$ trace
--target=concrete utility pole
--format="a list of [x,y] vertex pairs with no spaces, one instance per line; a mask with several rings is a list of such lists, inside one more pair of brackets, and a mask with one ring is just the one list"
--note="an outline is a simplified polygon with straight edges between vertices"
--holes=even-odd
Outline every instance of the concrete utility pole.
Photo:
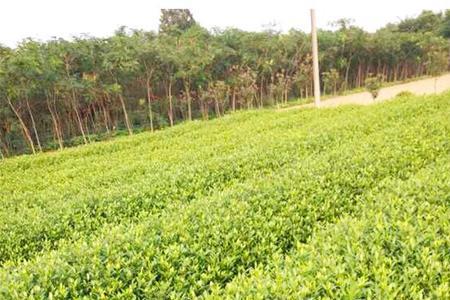
[[319,72],[318,51],[317,34],[316,23],[315,10],[311,8],[310,12],[311,16],[311,30],[312,46],[313,64],[313,68],[314,90],[314,96],[315,106],[318,107],[320,106],[320,83]]

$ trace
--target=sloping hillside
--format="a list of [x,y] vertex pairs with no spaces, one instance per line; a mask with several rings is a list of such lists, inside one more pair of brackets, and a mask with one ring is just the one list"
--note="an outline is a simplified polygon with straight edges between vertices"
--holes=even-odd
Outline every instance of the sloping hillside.
[[342,107],[331,109],[276,112],[269,110],[244,112],[207,122],[193,122],[152,134],[148,133],[53,153],[19,157],[0,162],[0,299],[25,299],[123,298],[174,299],[204,297],[216,299],[310,298],[450,298],[450,175],[450,93],[435,96],[402,98],[368,107]]

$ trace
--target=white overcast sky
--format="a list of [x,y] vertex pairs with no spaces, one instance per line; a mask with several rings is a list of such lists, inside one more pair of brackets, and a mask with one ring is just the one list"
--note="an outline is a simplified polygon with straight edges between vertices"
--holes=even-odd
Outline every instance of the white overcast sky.
[[327,27],[330,22],[343,17],[353,19],[357,25],[371,31],[375,30],[388,22],[395,22],[404,17],[417,15],[422,9],[428,9],[436,11],[450,8],[450,0],[318,0],[314,1],[310,0],[254,0],[250,1],[238,0],[222,0],[218,1],[208,0],[128,0],[124,1],[114,0],[2,0],[0,8],[0,44],[13,47],[24,38],[31,37],[36,39],[45,40],[55,37],[69,38],[74,35],[87,34],[100,37],[112,34],[118,27],[122,25],[132,28],[148,30],[157,30],[161,8],[189,8],[198,22],[208,28],[217,27],[221,28],[235,27],[247,30],[261,30],[265,24],[276,23],[277,29],[286,30],[293,28],[309,31],[309,8],[315,8],[319,27]]

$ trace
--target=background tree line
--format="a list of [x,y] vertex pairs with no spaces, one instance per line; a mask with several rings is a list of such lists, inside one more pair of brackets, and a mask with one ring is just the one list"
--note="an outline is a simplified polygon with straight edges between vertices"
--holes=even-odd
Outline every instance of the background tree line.
[[[70,41],[59,39],[42,42],[27,39],[15,48],[0,47],[0,156],[5,157],[20,153],[33,153],[47,149],[56,149],[106,138],[110,136],[171,126],[181,121],[222,116],[225,112],[285,103],[291,98],[309,98],[313,92],[309,34],[298,30],[282,33],[272,30],[261,32],[250,32],[234,29],[208,31],[195,22],[189,10],[162,10],[160,32],[119,29],[113,36],[106,38],[78,37]],[[364,85],[366,79],[372,75],[382,75],[386,81],[395,81],[425,75],[435,75],[448,70],[450,55],[450,9],[443,13],[424,11],[416,18],[408,18],[396,24],[389,24],[374,33],[368,33],[345,19],[335,22],[335,30],[319,30],[319,44],[322,92],[326,94],[335,94]]]

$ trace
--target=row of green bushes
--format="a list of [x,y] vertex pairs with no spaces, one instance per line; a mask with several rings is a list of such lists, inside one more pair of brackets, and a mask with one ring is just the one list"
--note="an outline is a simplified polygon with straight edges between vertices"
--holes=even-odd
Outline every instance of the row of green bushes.
[[[304,112],[300,118],[291,115],[275,114],[268,111],[243,113],[207,123],[195,122],[169,130],[153,134],[147,133],[133,137],[34,157],[20,157],[4,162],[0,176],[0,198],[2,202],[0,217],[3,221],[0,225],[0,262],[27,259],[42,251],[56,248],[59,240],[73,240],[91,234],[103,226],[124,222],[137,222],[149,214],[156,214],[172,202],[188,202],[225,188],[235,182],[243,181],[260,173],[271,173],[281,168],[295,158],[326,151],[340,140],[348,138],[351,134],[333,123],[338,113],[325,110],[317,120],[313,111]],[[345,121],[339,126],[345,126],[349,121]]]
[[358,204],[354,214],[347,215],[339,220],[336,224],[319,226],[307,244],[297,243],[292,251],[286,256],[275,254],[268,265],[260,264],[248,273],[242,273],[223,289],[218,286],[205,298],[210,299],[413,299],[450,299],[450,207],[450,158],[448,153],[406,180],[392,178],[384,182],[378,192],[369,194]]
[[448,295],[449,254],[448,191],[448,170],[449,94],[439,96],[409,98],[364,108],[347,107],[330,110],[312,110],[275,113],[270,111],[242,113],[204,124],[195,122],[152,135],[148,134],[61,152],[9,160],[1,165],[1,254],[4,259],[0,274],[0,299],[146,298],[150,299],[210,297],[249,298],[347,297],[386,298],[406,295],[427,297]]

